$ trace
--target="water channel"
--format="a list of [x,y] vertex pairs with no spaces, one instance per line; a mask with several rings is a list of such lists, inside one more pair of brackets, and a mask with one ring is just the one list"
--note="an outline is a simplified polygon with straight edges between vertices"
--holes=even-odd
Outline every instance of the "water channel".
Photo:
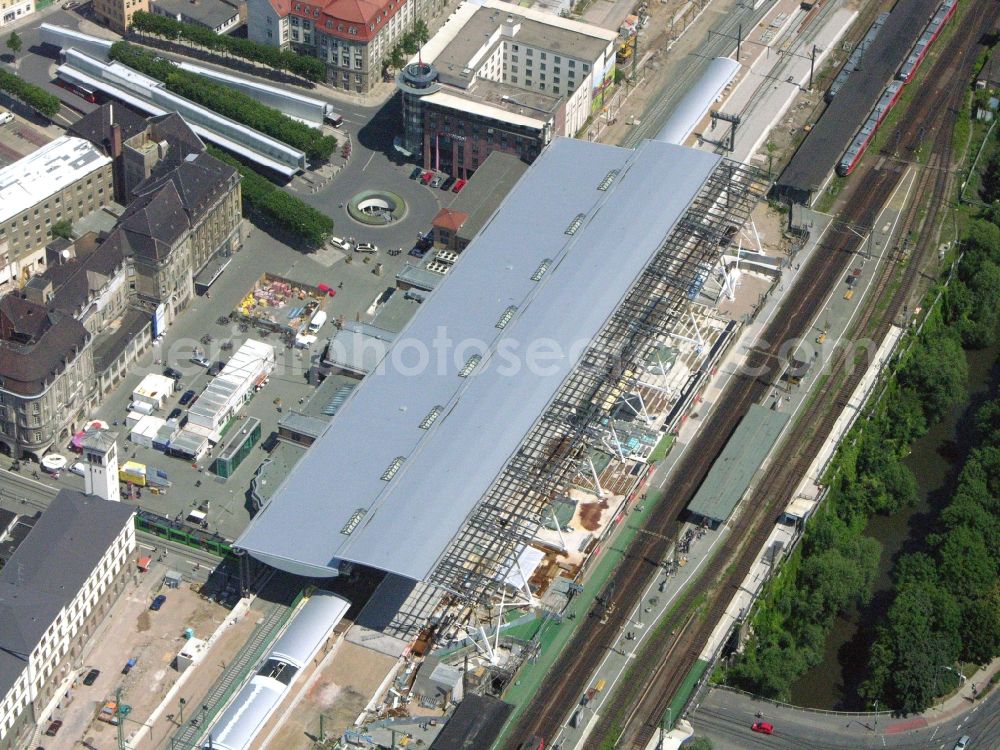
[[950,414],[913,445],[912,451],[904,462],[917,478],[920,499],[918,504],[891,517],[876,516],[869,523],[866,533],[880,542],[882,549],[872,600],[868,605],[837,618],[827,640],[823,661],[807,672],[791,688],[791,702],[796,705],[835,710],[871,710],[861,704],[857,689],[865,678],[869,648],[875,636],[874,624],[881,620],[891,601],[891,569],[897,554],[920,550],[937,512],[948,503],[955,481],[970,448],[971,430],[976,410],[997,391],[1000,375],[1000,346],[967,353],[969,368],[968,400],[953,409]]

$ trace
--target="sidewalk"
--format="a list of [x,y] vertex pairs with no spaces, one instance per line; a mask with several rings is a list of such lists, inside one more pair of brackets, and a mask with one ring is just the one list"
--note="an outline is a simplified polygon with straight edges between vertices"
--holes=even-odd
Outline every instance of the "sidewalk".
[[[921,722],[919,726],[929,726],[950,720],[972,709],[977,701],[1000,689],[1000,683],[995,684],[990,691],[988,687],[995,676],[1000,674],[1000,656],[986,666],[979,669],[952,695],[940,703],[923,712],[916,720]],[[884,733],[891,734],[908,731],[913,718],[889,724]]]

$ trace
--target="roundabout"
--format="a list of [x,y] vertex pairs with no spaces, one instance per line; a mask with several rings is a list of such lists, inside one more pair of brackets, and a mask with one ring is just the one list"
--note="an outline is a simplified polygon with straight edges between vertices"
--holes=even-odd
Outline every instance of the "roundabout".
[[406,203],[402,197],[390,191],[382,190],[366,190],[352,196],[347,205],[347,211],[350,217],[359,223],[369,226],[386,226],[397,222],[403,219],[407,212]]

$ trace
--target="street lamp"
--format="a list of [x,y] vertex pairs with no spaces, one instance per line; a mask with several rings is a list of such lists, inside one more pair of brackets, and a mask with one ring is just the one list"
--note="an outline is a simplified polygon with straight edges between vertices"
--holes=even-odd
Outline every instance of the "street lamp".
[[179,700],[179,724],[183,726],[184,720],[183,711],[185,706],[187,702],[185,698],[181,697]]
[[877,734],[877,729],[878,707],[878,700],[876,699],[874,703],[874,727],[873,731]]

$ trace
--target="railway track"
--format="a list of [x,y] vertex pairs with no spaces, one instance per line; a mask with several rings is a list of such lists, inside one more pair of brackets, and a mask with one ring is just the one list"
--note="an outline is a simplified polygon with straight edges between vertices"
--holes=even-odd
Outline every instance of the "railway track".
[[[687,451],[672,474],[669,496],[653,510],[646,527],[657,535],[637,534],[610,583],[616,593],[614,614],[603,618],[595,611],[583,622],[541,686],[539,699],[523,711],[505,747],[514,748],[524,738],[535,734],[551,740],[576,703],[579,694],[607,650],[614,645],[649,578],[656,571],[680,525],[678,519],[750,405],[761,400],[772,386],[770,377],[733,377],[699,432],[695,449]],[[808,431],[794,459],[771,466],[746,505],[750,510],[735,519],[730,539],[739,541],[736,549],[719,551],[705,566],[698,591],[713,588],[701,616],[682,627],[697,594],[691,586],[680,596],[672,619],[650,642],[646,653],[671,655],[652,664],[649,675],[633,676],[648,683],[635,707],[622,707],[631,718],[616,746],[644,748],[676,690],[696,660],[736,587],[745,577],[771,528],[777,509],[784,504],[819,449],[839,410],[829,409],[831,402],[843,404],[862,376],[860,369],[851,367],[842,378],[831,373],[798,424]],[[764,372],[790,338],[807,333],[827,293],[839,283],[859,241],[847,228],[832,232],[803,268],[796,296],[786,300],[760,337],[765,346],[749,353],[746,372]],[[938,91],[947,90],[950,107],[935,125],[933,152],[939,155],[939,165],[948,167],[951,157],[952,112],[958,111],[972,62],[977,30],[986,27],[969,20],[949,41],[946,51],[939,55],[932,74]],[[904,171],[897,159],[879,158],[875,166],[855,176],[855,189],[841,216],[843,223],[868,226],[901,180]],[[930,243],[927,237],[913,246],[900,284],[894,292],[887,314],[878,323],[874,339],[883,339],[911,288]],[[914,104],[907,114],[909,125],[899,144],[910,151],[928,134],[923,125],[942,112],[939,97],[929,95]],[[952,179],[949,169],[923,169],[916,204],[930,192],[932,207],[927,220],[933,219]],[[868,300],[879,301],[891,283],[893,263],[887,263]],[[876,320],[878,305],[874,301],[865,308],[855,330],[864,331]],[[587,746],[596,747],[609,733],[608,718],[597,726]],[[980,0],[965,18],[996,15],[992,7]],[[911,208],[904,223],[904,234],[915,229],[920,210]],[[842,356],[832,364],[842,376],[849,364]],[[621,714],[610,705],[603,715],[611,717]]]
[[[744,580],[770,531],[775,513],[785,504],[823,444],[844,406],[864,376],[865,368],[855,366],[847,347],[836,351],[826,380],[807,405],[806,413],[798,419],[786,444],[798,447],[793,460],[772,465],[747,501],[748,508],[763,507],[764,513],[747,514],[736,522],[751,533],[751,539],[736,557],[719,555],[714,566],[718,571],[727,563],[731,566],[699,628],[680,631],[671,647],[673,655],[685,647],[679,641],[687,641],[684,657],[663,659],[655,670],[643,699],[616,746],[626,748],[645,748],[657,728],[669,702],[698,657],[729,602],[728,593]],[[911,247],[906,240],[924,227],[934,227],[945,204],[952,182],[954,113],[960,109],[973,62],[978,25],[970,19],[939,56],[929,79],[937,81],[933,96],[925,96],[910,113],[911,126],[902,142],[905,149],[914,150],[922,139],[921,127],[930,120],[933,143],[928,162],[922,169],[899,235],[904,241],[883,265],[853,327],[854,336],[870,334],[876,343],[881,343],[906,303],[925,261],[935,248],[935,232],[923,232]],[[883,169],[876,179],[876,192],[887,199],[903,176],[899,169]],[[898,262],[905,262],[902,275],[886,308],[881,303],[898,274]],[[947,103],[943,116],[932,119],[942,100]],[[976,10],[985,11],[985,3],[979,3],[969,16],[976,16]],[[730,538],[739,538],[737,528]]]

